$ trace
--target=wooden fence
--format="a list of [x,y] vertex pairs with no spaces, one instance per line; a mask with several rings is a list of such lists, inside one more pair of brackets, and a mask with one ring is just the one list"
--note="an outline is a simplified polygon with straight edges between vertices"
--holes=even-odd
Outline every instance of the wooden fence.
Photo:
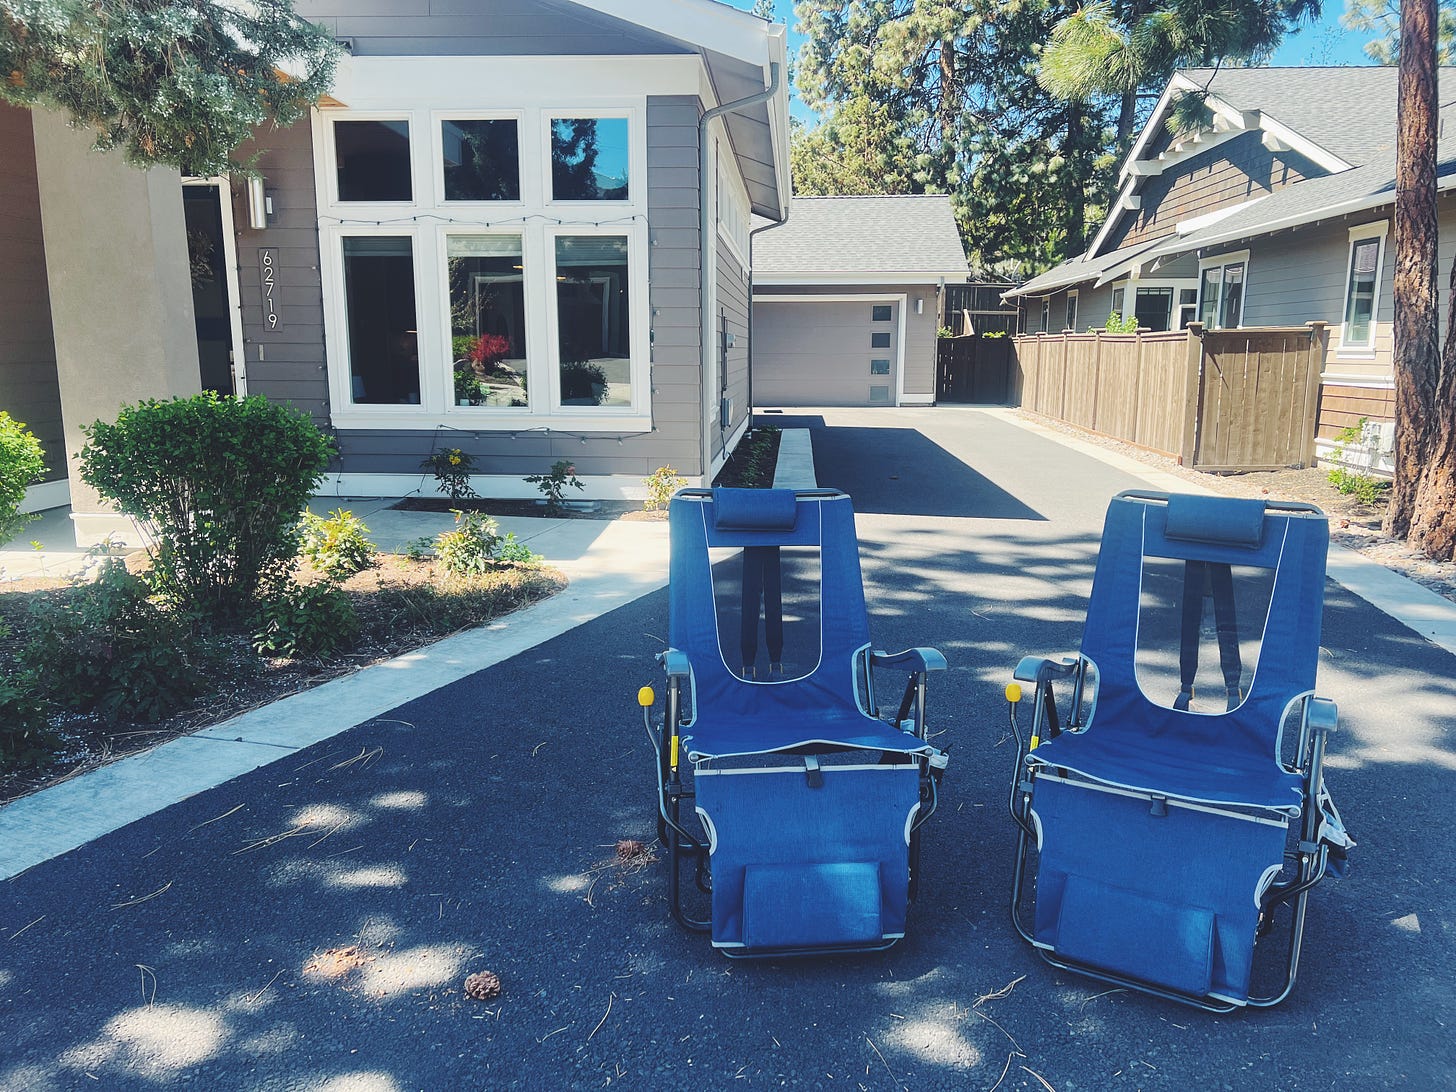
[[1013,393],[1025,409],[1177,458],[1184,465],[1208,471],[1243,471],[1312,465],[1320,378],[1327,340],[1324,324],[1208,331],[1198,322],[1179,332],[1102,333],[1021,336],[1014,339],[1012,366]]
[[978,403],[1004,405],[1011,399],[1013,366],[1011,336],[968,335],[937,339],[937,402]]

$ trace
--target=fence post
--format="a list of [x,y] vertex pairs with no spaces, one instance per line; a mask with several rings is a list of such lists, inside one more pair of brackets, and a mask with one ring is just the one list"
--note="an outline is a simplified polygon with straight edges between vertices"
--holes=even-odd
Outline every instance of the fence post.
[[1100,396],[1101,333],[1096,331],[1094,341],[1094,348],[1092,372],[1092,390],[1091,427],[1097,431],[1102,431],[1098,416]]
[[1201,387],[1201,374],[1203,354],[1203,323],[1193,322],[1187,326],[1187,346],[1185,366],[1183,410],[1183,429],[1180,447],[1180,464],[1190,468],[1194,467],[1198,434]]
[[1062,379],[1060,387],[1057,419],[1066,421],[1067,390],[1069,381],[1069,341],[1065,335],[1059,335],[1062,352],[1061,375]]
[[1316,461],[1316,441],[1318,425],[1318,406],[1322,380],[1323,367],[1328,343],[1328,330],[1325,321],[1316,320],[1305,323],[1310,331],[1310,344],[1307,359],[1306,386],[1301,441],[1301,458],[1305,466],[1314,466]]

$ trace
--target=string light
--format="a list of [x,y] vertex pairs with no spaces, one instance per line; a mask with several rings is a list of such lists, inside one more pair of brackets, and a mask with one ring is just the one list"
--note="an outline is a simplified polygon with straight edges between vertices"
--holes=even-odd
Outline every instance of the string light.
[[318,216],[318,225],[359,226],[373,226],[377,227],[421,224],[427,222],[450,225],[484,227],[521,226],[536,222],[559,226],[598,227],[619,226],[647,221],[645,214],[636,214],[601,220],[568,220],[539,213],[534,213],[515,218],[487,220],[462,218],[432,213],[422,213],[393,219],[361,219],[326,216]]

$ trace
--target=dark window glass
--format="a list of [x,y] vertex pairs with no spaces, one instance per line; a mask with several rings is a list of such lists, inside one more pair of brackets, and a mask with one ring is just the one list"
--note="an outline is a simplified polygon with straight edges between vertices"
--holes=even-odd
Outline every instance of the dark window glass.
[[408,201],[412,199],[409,126],[407,121],[334,121],[339,201]]
[[891,345],[891,334],[888,332],[873,332],[871,336],[871,348],[889,348]]
[[1125,293],[1125,288],[1119,287],[1113,290],[1111,298],[1111,313],[1117,316],[1120,321],[1124,317]]
[[1220,328],[1232,329],[1240,326],[1245,267],[1242,263],[1224,267],[1223,290],[1219,322]]
[[883,359],[875,359],[870,362],[870,375],[889,375],[891,370],[891,361]]
[[555,241],[560,369],[560,399],[563,406],[628,406],[631,402],[628,241],[625,236],[558,236]]
[[872,310],[872,321],[879,322],[887,322],[892,320],[892,309],[890,305],[873,305]]
[[1169,288],[1139,288],[1136,293],[1135,306],[1135,316],[1139,327],[1154,331],[1168,331],[1173,290]]
[[1064,329],[1075,330],[1077,322],[1077,313],[1079,297],[1075,294],[1069,294],[1066,301],[1065,325]]
[[354,237],[342,240],[352,402],[362,404],[419,404],[420,398],[418,348],[412,244],[408,237],[390,236]]
[[869,398],[870,402],[889,402],[889,386],[877,385],[869,388]]
[[525,312],[522,240],[520,235],[449,235],[446,246],[447,273],[450,295],[450,319],[455,401],[457,405],[527,407],[527,330]]
[[518,126],[514,119],[443,121],[441,128],[445,199],[451,201],[516,201],[520,199]]
[[1198,310],[1199,320],[1208,328],[1213,328],[1218,311],[1218,304],[1222,278],[1222,270],[1218,267],[1203,270]]
[[578,119],[558,118],[551,121],[552,175],[552,198],[557,201],[607,200],[622,201],[629,198],[629,155],[628,122],[626,118],[592,118]]

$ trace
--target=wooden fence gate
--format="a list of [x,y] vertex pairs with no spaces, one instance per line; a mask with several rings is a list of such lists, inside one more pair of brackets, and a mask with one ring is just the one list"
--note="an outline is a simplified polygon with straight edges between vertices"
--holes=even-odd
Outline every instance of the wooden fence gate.
[[1014,339],[1012,377],[1022,408],[1175,457],[1185,466],[1213,472],[1253,471],[1312,465],[1320,380],[1326,345],[1325,324],[1316,322],[1303,327],[1269,327],[1206,331],[1196,322],[1185,331],[1109,335],[1101,333],[1022,336]]
[[957,337],[937,339],[937,402],[1005,404],[1011,400],[1013,363],[1012,337],[972,334]]

